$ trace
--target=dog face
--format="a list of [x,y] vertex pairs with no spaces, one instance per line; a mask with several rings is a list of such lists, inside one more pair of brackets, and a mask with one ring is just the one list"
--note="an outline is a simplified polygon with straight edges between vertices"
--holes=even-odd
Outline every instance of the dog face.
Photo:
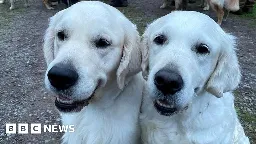
[[143,56],[142,65],[143,73],[144,77],[148,79],[148,83],[149,95],[152,100],[155,107],[160,114],[168,116],[186,109],[192,101],[195,96],[198,96],[206,91],[220,98],[224,92],[231,91],[238,85],[240,78],[240,73],[236,55],[234,49],[234,37],[227,34],[210,18],[203,14],[195,12],[174,12],[157,20],[148,27],[143,36],[142,49]]
[[44,55],[48,66],[45,77],[46,88],[55,93],[57,97],[55,104],[59,110],[68,112],[73,111],[79,111],[92,99],[94,95],[109,83],[117,81],[118,86],[122,89],[126,77],[135,73],[140,70],[140,60],[141,55],[138,48],[139,36],[135,26],[116,9],[101,2],[80,2],[65,10],[61,11],[51,18],[50,23],[45,36],[44,51]]

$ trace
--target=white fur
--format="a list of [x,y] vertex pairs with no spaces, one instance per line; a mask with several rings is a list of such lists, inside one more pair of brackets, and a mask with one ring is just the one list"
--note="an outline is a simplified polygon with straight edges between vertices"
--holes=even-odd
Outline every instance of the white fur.
[[[160,18],[149,25],[143,36],[142,50],[143,56],[142,67],[144,77],[148,78],[147,84],[144,91],[141,119],[142,137],[143,144],[234,144],[248,144],[249,140],[245,135],[237,116],[234,106],[234,98],[231,92],[236,88],[240,80],[240,73],[237,58],[235,52],[235,44],[234,37],[224,32],[212,19],[205,15],[197,12],[185,12],[177,11]],[[178,71],[184,82],[184,88],[179,92],[174,95],[167,96],[174,101],[174,105],[178,108],[179,112],[170,116],[164,116],[159,114],[153,105],[153,101],[158,98],[156,86],[154,84],[154,74],[162,68],[169,68]],[[201,43],[205,44],[209,47],[210,53],[203,55],[195,52],[195,46]],[[167,37],[167,42],[163,45],[158,45],[153,42],[154,38],[161,33]],[[187,105],[188,109],[184,109]]]
[[[64,125],[70,124],[75,125],[75,133],[65,133],[63,137],[63,143],[76,144],[134,144],[138,143],[140,135],[138,124],[139,111],[141,103],[142,94],[143,80],[141,76],[136,74],[140,71],[141,59],[141,52],[139,48],[140,38],[135,26],[122,14],[116,9],[110,6],[100,2],[90,2],[80,2],[67,9],[60,11],[50,19],[50,23],[45,35],[44,53],[48,68],[46,72],[45,82],[48,89],[56,94],[58,94],[51,85],[47,77],[47,72],[55,65],[61,63],[71,63],[75,68],[79,76],[79,80],[74,87],[69,89],[73,92],[68,96],[75,100],[81,100],[89,98],[93,94],[88,106],[84,107],[80,112],[65,113],[61,113],[62,121]],[[97,48],[94,41],[98,38],[104,38],[111,42],[111,45],[105,48]],[[63,30],[67,33],[68,37],[65,41],[60,41],[57,36],[57,33]]]

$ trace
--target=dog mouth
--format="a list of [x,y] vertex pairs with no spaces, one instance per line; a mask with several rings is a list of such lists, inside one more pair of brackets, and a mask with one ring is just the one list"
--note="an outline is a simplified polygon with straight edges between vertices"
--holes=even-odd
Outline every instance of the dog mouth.
[[73,99],[69,97],[64,94],[60,94],[60,93],[56,96],[55,103],[56,108],[61,112],[67,112],[65,113],[72,112],[80,112],[86,105],[87,107],[89,103],[92,98],[94,97],[95,93],[99,87],[100,84],[98,82],[98,84],[91,95],[86,99],[80,100],[73,100]]
[[174,105],[169,104],[169,102],[167,100],[163,99],[159,99],[154,101],[154,106],[158,112],[159,113],[162,115],[166,116],[170,116],[176,113],[177,113],[178,109],[174,107]]
[[181,109],[176,108],[173,104],[171,104],[165,99],[158,99],[154,101],[154,106],[159,114],[166,116],[171,116],[175,114],[179,113],[188,109],[188,105]]
[[58,95],[56,98],[55,103],[56,108],[61,112],[78,112],[82,110],[83,108],[89,104],[89,102],[93,95],[86,99],[82,100],[73,100],[70,98],[63,96]]

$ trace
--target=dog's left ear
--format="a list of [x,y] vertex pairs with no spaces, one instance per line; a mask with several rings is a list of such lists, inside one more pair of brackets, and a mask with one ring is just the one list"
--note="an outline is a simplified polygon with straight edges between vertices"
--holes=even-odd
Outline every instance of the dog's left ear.
[[147,33],[144,33],[142,37],[142,39],[141,46],[140,46],[142,50],[142,62],[141,66],[142,70],[142,75],[145,80],[147,80],[149,72],[149,51],[148,42],[148,38]]
[[221,49],[220,53],[216,67],[214,71],[210,77],[206,85],[206,91],[216,96],[217,97],[222,97],[223,93],[234,90],[238,85],[240,81],[241,76],[238,61],[235,50],[235,45],[236,47],[235,41],[235,37],[231,36],[232,35],[225,34],[224,40],[223,40]]
[[141,66],[141,52],[139,48],[140,41],[140,37],[138,32],[136,26],[132,24],[131,26],[130,24],[124,26],[125,36],[123,50],[121,61],[118,68],[117,73],[117,82],[120,89],[123,89],[125,81],[126,78],[135,74],[142,70],[141,69],[140,64]]

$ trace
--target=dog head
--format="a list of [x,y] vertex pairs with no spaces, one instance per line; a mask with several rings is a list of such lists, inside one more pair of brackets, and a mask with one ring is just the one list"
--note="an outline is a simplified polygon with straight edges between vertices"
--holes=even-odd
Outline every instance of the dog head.
[[240,80],[240,74],[238,62],[235,51],[235,42],[234,37],[224,32],[212,19],[205,15],[197,12],[174,12],[159,19],[149,25],[143,36],[142,45],[142,68],[144,78],[148,79],[148,83],[149,95],[152,99],[155,107],[160,114],[168,116],[185,109],[199,93],[208,92],[217,97],[221,97],[226,92],[234,90],[237,86]]
[[61,11],[52,17],[50,18],[50,22],[44,38],[44,56],[48,66],[45,77],[46,88],[55,93],[57,97],[55,104],[60,111],[79,111],[92,99],[94,95],[108,84],[115,83],[122,89],[126,78],[140,71],[141,53],[138,46],[139,46],[140,38],[135,26],[122,14],[116,9],[110,6],[100,2],[80,2],[67,9]]

